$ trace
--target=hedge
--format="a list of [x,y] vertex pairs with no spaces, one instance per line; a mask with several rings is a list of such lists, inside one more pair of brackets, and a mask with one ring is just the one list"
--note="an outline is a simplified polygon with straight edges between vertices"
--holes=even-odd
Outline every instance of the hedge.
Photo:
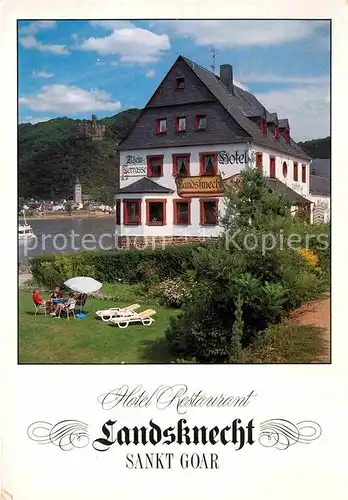
[[181,275],[193,269],[193,263],[195,250],[206,245],[202,244],[169,246],[163,249],[126,250],[98,251],[90,251],[74,253],[42,254],[36,256],[30,260],[31,271],[35,281],[41,285],[50,286],[61,283],[74,276],[91,276],[104,283],[111,283],[121,280],[126,283],[138,283],[149,277],[154,276],[158,279],[163,279]]

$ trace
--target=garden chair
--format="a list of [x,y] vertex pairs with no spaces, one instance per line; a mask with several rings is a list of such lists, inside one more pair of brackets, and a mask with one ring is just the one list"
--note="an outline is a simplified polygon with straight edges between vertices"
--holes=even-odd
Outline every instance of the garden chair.
[[110,321],[111,323],[116,325],[120,328],[127,328],[130,323],[142,323],[143,326],[150,326],[154,320],[152,316],[156,314],[156,310],[148,309],[140,313],[135,313],[132,315],[126,316],[119,316],[111,318]]
[[99,317],[105,322],[107,322],[111,320],[111,318],[128,315],[136,314],[135,311],[140,308],[140,304],[133,304],[124,308],[111,308],[97,311],[96,314]]
[[73,303],[69,305],[67,309],[59,311],[59,315],[57,316],[58,318],[62,317],[61,315],[63,312],[63,316],[66,316],[68,320],[70,319],[70,315],[71,315],[76,319],[75,311],[76,303]]
[[47,306],[46,302],[39,304],[35,304],[37,303],[33,302],[34,304],[35,312],[35,316],[41,311],[42,311],[46,314],[44,315],[47,316]]
[[80,312],[82,312],[86,303],[87,299],[87,294],[81,294],[79,298],[79,299],[76,300],[76,304],[79,308]]

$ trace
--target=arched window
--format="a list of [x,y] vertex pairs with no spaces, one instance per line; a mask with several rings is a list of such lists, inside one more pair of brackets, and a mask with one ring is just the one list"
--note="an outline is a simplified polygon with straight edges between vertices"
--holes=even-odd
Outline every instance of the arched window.
[[287,163],[284,160],[282,168],[283,176],[286,177],[287,177],[288,171]]

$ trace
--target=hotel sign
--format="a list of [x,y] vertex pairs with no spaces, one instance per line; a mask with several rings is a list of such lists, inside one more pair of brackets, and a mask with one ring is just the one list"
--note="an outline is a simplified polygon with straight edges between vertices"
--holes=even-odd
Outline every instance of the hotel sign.
[[122,173],[121,171],[122,176],[133,177],[143,176],[146,175],[147,171],[147,167],[144,165],[123,165],[122,168]]
[[136,165],[140,164],[145,163],[145,159],[142,157],[141,156],[127,155],[125,163],[125,165]]
[[222,179],[221,175],[207,176],[177,177],[176,180],[177,192],[179,196],[183,198],[202,197],[211,197],[224,196],[226,189],[226,187],[240,182],[241,178],[240,174],[236,174],[228,178]]
[[121,168],[121,179],[123,180],[130,177],[141,177],[147,174],[147,168],[145,158],[141,156],[126,155],[125,164]]
[[248,164],[252,159],[249,155],[249,154],[248,150],[244,150],[243,152],[238,151],[240,150],[236,150],[232,153],[227,151],[220,151],[218,154],[218,163],[220,164],[229,165],[227,164],[235,165],[233,164],[241,165]]

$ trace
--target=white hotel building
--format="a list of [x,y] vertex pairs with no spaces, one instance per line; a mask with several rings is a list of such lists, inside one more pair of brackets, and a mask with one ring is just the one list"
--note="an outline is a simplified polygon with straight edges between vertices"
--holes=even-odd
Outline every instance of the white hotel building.
[[[120,189],[116,196],[116,229],[120,247],[129,248],[134,244],[138,247],[152,243],[181,243],[217,237],[221,231],[217,216],[224,211],[223,193],[217,189],[219,176],[225,179],[237,174],[246,167],[262,168],[269,180],[270,190],[275,184],[288,197],[293,206],[305,208],[310,216],[311,202],[309,198],[309,171],[310,157],[291,139],[289,121],[267,111],[261,103],[251,94],[234,85],[232,65],[221,65],[219,77],[184,57],[179,56],[141,113],[135,124],[119,144],[120,158]],[[186,187],[183,191],[177,189],[177,174]]]

